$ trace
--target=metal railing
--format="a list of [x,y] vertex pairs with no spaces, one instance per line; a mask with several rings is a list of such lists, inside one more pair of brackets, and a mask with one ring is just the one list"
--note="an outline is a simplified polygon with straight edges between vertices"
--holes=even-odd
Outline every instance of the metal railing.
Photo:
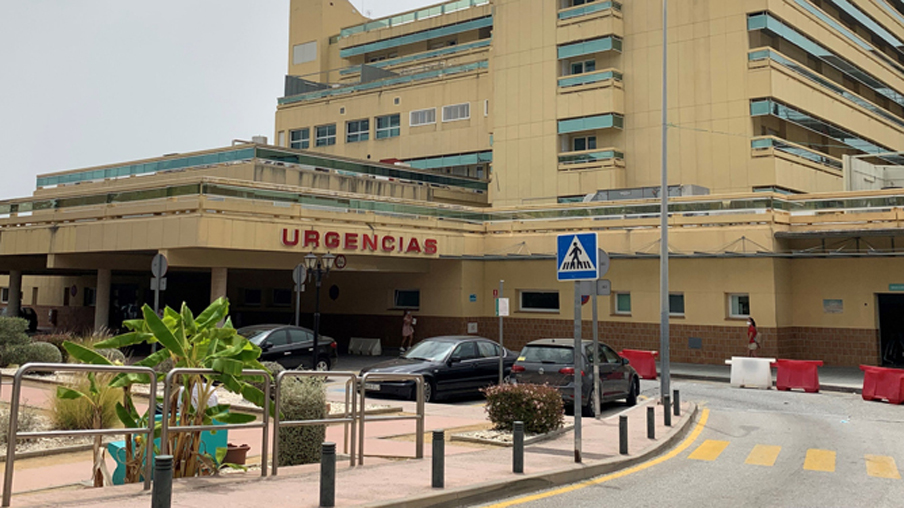
[[[263,407],[262,423],[256,423],[215,425],[203,425],[169,426],[170,398],[172,390],[172,380],[174,376],[183,374],[188,375],[204,375],[209,374],[214,375],[219,373],[211,369],[174,368],[166,375],[164,383],[163,402],[164,400],[161,422],[161,454],[172,454],[168,442],[168,432],[211,431],[234,429],[253,429],[258,428],[262,429],[261,470],[261,476],[266,478],[267,472],[269,417],[269,407]],[[264,403],[269,406],[271,374],[264,370],[243,370],[241,374],[243,377],[252,376],[264,378]],[[192,403],[193,394],[188,394],[189,399]]]
[[150,490],[155,422],[152,416],[154,412],[154,395],[150,396],[149,407],[148,427],[141,429],[136,428],[128,429],[122,428],[112,429],[64,430],[33,432],[18,432],[19,399],[21,394],[22,379],[27,372],[48,372],[131,373],[148,374],[152,394],[156,393],[157,380],[155,371],[149,367],[109,366],[74,364],[29,363],[19,368],[14,377],[9,410],[10,411],[6,460],[2,501],[2,507],[9,507],[11,499],[16,445],[18,439],[24,438],[119,435],[132,434],[147,434],[144,473],[144,490]]
[[[358,438],[359,454],[358,465],[364,465],[364,451],[365,423],[371,421],[416,420],[416,448],[415,459],[423,459],[424,435],[424,412],[425,408],[424,393],[424,379],[422,375],[416,374],[369,373],[361,377],[360,393],[359,434]],[[369,380],[382,381],[414,381],[416,393],[416,415],[384,416],[369,416],[365,415],[366,401],[366,385]]]
[[[272,476],[276,476],[278,472],[279,444],[279,431],[281,427],[295,427],[325,425],[344,424],[345,428],[344,452],[349,454],[349,423],[351,427],[350,466],[355,466],[356,431],[359,414],[357,407],[357,400],[354,388],[358,386],[358,375],[352,372],[331,371],[327,372],[313,371],[282,371],[276,377],[276,390],[274,400],[274,433],[272,443]],[[346,377],[345,408],[342,418],[328,418],[317,420],[292,420],[282,421],[280,414],[281,408],[281,391],[282,381],[286,376],[293,377]],[[363,416],[363,409],[359,415]]]

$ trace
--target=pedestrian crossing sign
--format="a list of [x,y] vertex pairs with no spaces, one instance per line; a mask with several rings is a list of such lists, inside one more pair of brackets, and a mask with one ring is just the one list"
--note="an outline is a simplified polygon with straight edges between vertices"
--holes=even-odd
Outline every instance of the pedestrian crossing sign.
[[598,270],[598,256],[597,233],[571,233],[557,236],[557,281],[564,281],[595,280],[599,277]]

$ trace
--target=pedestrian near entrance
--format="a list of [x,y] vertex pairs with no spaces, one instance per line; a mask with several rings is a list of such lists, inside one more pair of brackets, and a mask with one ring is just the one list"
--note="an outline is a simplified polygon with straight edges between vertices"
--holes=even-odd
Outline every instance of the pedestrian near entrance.
[[416,320],[412,315],[410,311],[405,311],[403,318],[402,334],[403,338],[400,350],[403,352],[413,344],[414,330],[414,325],[416,324]]
[[756,351],[759,349],[760,345],[757,339],[758,333],[755,321],[752,317],[748,317],[747,323],[748,327],[747,331],[748,343],[748,356],[753,357],[757,357]]

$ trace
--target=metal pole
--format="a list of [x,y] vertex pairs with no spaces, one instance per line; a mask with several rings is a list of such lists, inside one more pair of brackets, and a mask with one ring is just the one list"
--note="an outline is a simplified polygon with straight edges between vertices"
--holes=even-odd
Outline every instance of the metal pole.
[[674,393],[673,400],[674,412],[674,416],[679,417],[680,417],[681,413],[680,408],[680,402],[679,389],[678,391],[677,389],[672,392]]
[[10,507],[12,490],[13,470],[14,466],[17,428],[21,389],[21,368],[16,374],[13,381],[13,388],[11,395],[9,406],[9,425],[7,437],[7,444],[6,461],[4,475],[4,484],[2,496],[2,507]]
[[[159,286],[161,277],[157,277],[157,286],[154,290],[154,311],[155,315],[159,316],[159,301],[160,291]],[[157,351],[157,343],[156,341],[152,343],[152,354]]]
[[597,296],[595,290],[592,299],[592,324],[593,344],[592,367],[592,372],[594,385],[593,396],[593,403],[594,415],[597,420],[601,418],[600,400],[602,385],[599,372],[600,349],[599,342],[598,307]]
[[626,415],[619,415],[619,450],[620,454],[624,455],[628,455],[628,419]]
[[[499,358],[498,373],[498,384],[502,386],[504,374],[504,351],[505,353],[503,338],[503,317],[499,311],[499,343],[502,350]],[[500,280],[499,285],[499,292],[498,299],[503,298],[503,292],[504,280]],[[497,310],[500,302],[497,299]]]
[[295,326],[300,326],[300,296],[301,292],[300,289],[302,284],[296,283],[295,288],[295,294],[296,298],[295,307]]
[[432,488],[444,488],[444,430],[434,430],[432,438],[432,448],[433,452],[432,461]]
[[660,283],[661,309],[660,328],[661,394],[668,395],[670,388],[670,359],[669,314],[669,264],[668,233],[668,113],[667,81],[668,72],[668,56],[667,49],[668,35],[667,0],[662,0],[662,26],[663,30],[662,43],[662,133],[661,190],[661,222]]
[[320,321],[320,295],[322,276],[322,270],[318,262],[317,267],[313,270],[316,283],[315,302],[315,309],[313,327],[313,339],[312,362],[312,370],[316,370],[318,359],[318,344]]
[[652,406],[647,406],[647,431],[648,439],[655,439],[655,408]]
[[662,397],[662,402],[664,410],[664,422],[665,426],[671,426],[671,411],[670,396],[667,394]]
[[169,455],[158,455],[155,459],[155,474],[153,484],[151,508],[171,508],[172,492],[173,456]]
[[524,463],[524,435],[523,422],[519,421],[515,421],[513,424],[513,473],[523,473]]
[[582,416],[581,412],[582,408],[582,379],[583,361],[581,334],[581,301],[582,297],[580,283],[576,281],[574,285],[574,386],[574,459],[577,464],[582,462],[581,452],[582,448]]
[[332,442],[323,442],[321,452],[320,485],[320,507],[331,507],[335,506],[336,461],[336,444]]

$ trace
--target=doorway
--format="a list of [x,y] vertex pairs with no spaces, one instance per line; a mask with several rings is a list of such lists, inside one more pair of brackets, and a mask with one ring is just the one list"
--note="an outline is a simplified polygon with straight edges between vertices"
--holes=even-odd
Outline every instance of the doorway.
[[880,337],[880,353],[882,366],[899,367],[904,367],[904,294],[878,294],[878,302]]

